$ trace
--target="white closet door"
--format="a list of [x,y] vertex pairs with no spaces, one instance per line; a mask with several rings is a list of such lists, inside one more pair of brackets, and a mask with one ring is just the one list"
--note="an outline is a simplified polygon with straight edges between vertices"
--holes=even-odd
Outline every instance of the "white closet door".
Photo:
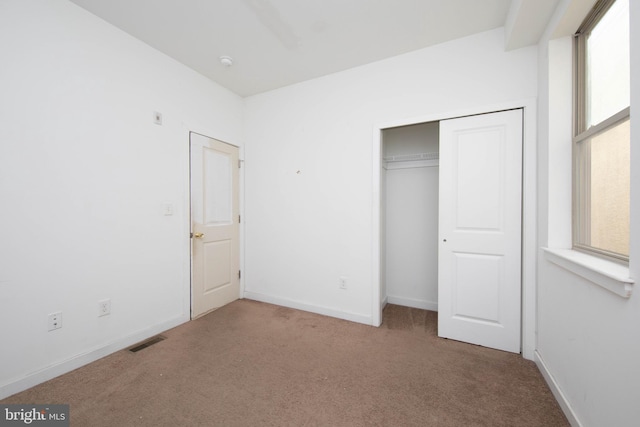
[[438,336],[512,352],[520,353],[521,309],[521,250],[522,110],[507,111],[442,121],[440,131],[439,247],[438,306]]

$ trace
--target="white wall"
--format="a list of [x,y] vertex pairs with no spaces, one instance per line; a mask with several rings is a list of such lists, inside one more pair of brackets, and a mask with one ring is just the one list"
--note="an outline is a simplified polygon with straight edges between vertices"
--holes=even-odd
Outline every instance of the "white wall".
[[[329,314],[366,323],[372,323],[372,291],[374,256],[372,232],[373,128],[378,123],[484,106],[490,104],[535,97],[537,89],[536,47],[504,52],[503,31],[499,29],[443,44],[245,99],[246,212],[245,290],[248,297]],[[339,276],[348,276],[348,290],[338,289]]]
[[[542,368],[551,380],[557,394],[574,423],[585,426],[628,426],[637,425],[640,415],[639,397],[640,369],[640,285],[636,284],[631,298],[625,299],[547,261],[544,255],[540,255],[538,266],[538,354]],[[571,139],[571,86],[571,41],[568,37],[548,42],[550,36],[541,42],[540,70],[541,74],[540,94],[539,159],[539,243],[541,247],[567,247],[570,243],[570,201]],[[630,276],[638,281],[640,269],[640,169],[632,167]],[[632,59],[631,82],[632,86],[631,101],[632,109],[640,104],[640,27],[631,25]],[[632,144],[631,165],[640,165],[640,116],[631,115]],[[565,0],[560,3],[555,21],[560,22],[565,10],[569,11],[580,2]],[[631,1],[631,23],[640,22],[640,2]]]
[[[385,267],[386,296],[389,303],[437,311],[438,273],[438,195],[439,169],[436,161],[435,165],[418,165],[411,162],[391,162],[385,174],[386,184],[385,203],[381,206],[386,206],[386,260]],[[383,131],[384,157],[439,152],[439,122],[421,124],[391,128]]]
[[[0,398],[189,319],[188,132],[190,128],[236,144],[240,142],[242,121],[242,99],[65,0],[3,0],[0,4],[0,201]],[[62,310],[63,328],[47,333],[47,314]],[[112,315],[98,318],[98,299],[111,298]],[[164,126],[152,124],[152,111],[163,112]],[[174,204],[174,216],[163,216],[162,203]]]

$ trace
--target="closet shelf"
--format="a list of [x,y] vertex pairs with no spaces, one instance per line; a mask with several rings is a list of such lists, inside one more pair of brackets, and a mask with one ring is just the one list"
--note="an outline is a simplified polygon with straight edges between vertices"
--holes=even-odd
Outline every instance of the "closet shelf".
[[425,167],[435,167],[439,166],[439,152],[430,152],[428,153],[423,153],[391,156],[383,157],[383,167],[388,170],[393,169],[420,168]]

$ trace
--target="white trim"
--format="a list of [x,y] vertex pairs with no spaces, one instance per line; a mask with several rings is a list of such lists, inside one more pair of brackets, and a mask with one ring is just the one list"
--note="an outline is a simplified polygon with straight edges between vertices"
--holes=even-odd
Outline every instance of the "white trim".
[[535,98],[530,98],[516,101],[490,104],[484,106],[472,107],[440,113],[434,113],[426,115],[397,119],[379,123],[374,126],[374,130],[382,130],[390,128],[413,125],[452,119],[469,116],[489,113],[521,108],[531,106],[535,108],[536,102]]
[[54,363],[47,367],[28,374],[24,377],[11,379],[0,387],[0,399],[7,397],[25,390],[100,359],[110,354],[114,353],[153,336],[166,331],[190,320],[188,315],[184,315],[133,333],[102,346],[97,347],[80,354],[75,355],[68,359]]
[[186,148],[183,153],[181,176],[184,178],[182,197],[182,212],[184,212],[182,232],[183,239],[182,242],[183,265],[182,278],[182,301],[183,313],[191,320],[191,284],[192,280],[191,273],[191,240],[190,236],[191,228],[190,184],[190,129],[183,124],[183,133],[180,143],[185,143]]
[[332,317],[363,324],[370,325],[372,324],[371,316],[341,311],[330,308],[279,297],[253,292],[244,292],[244,298],[252,300],[271,304],[295,309],[309,312]]
[[381,319],[381,264],[380,173],[382,158],[381,154],[382,130],[389,128],[438,121],[454,118],[520,108],[524,108],[523,151],[523,202],[522,281],[522,354],[525,359],[533,360],[536,343],[535,329],[536,321],[536,273],[537,239],[536,229],[537,213],[537,191],[536,187],[537,165],[536,143],[537,139],[537,102],[534,97],[515,101],[487,105],[448,112],[408,118],[403,118],[385,122],[374,125],[372,139],[372,246],[373,250],[372,257],[372,318],[374,326],[379,326]]
[[581,252],[569,249],[560,249],[542,248],[545,252],[545,256],[547,260],[604,288],[624,298],[630,298],[633,290],[634,280],[630,278],[629,269],[627,266],[603,259]]
[[538,351],[534,351],[534,361],[553,394],[560,406],[564,414],[567,418],[572,427],[580,427],[583,425],[579,420],[572,408],[568,400],[555,380]]
[[241,148],[241,144],[237,142],[234,142],[234,138],[228,137],[224,135],[220,135],[216,132],[209,128],[204,127],[190,124],[191,123],[182,122],[183,128],[189,132],[193,132],[209,138],[215,139],[225,143],[236,147]]
[[433,311],[438,311],[438,303],[432,301],[424,300],[409,298],[393,296],[388,295],[386,301],[390,304],[394,304],[398,305],[426,310]]
[[537,201],[537,128],[538,124],[537,115],[537,99],[531,99],[521,102],[524,108],[523,127],[523,163],[522,230],[522,323],[521,351],[524,358],[533,360],[537,344],[536,340],[537,310],[537,258],[538,254],[537,225],[537,216],[538,212]]
[[373,132],[372,161],[372,244],[372,292],[371,325],[378,327],[382,324],[382,311],[383,307],[381,299],[381,270],[382,266],[381,237],[382,232],[381,225],[381,192],[382,142],[382,127],[375,127]]
[[239,146],[239,153],[240,168],[239,173],[239,213],[241,217],[241,220],[239,224],[239,268],[241,272],[239,287],[239,299],[243,298],[245,287],[246,274],[245,261],[245,223],[246,225],[245,207],[246,203],[245,198],[245,174],[246,166],[244,150],[244,146]]

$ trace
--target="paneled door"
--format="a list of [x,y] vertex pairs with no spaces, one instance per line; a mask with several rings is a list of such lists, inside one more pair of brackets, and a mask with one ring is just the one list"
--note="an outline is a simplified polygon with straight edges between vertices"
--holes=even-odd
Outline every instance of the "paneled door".
[[192,292],[191,317],[196,318],[239,298],[240,294],[239,265],[239,148],[220,141],[191,132],[190,141],[191,165],[191,228],[192,256]]
[[523,110],[506,111],[440,121],[439,247],[438,274],[438,336],[517,353],[521,351],[521,247]]

